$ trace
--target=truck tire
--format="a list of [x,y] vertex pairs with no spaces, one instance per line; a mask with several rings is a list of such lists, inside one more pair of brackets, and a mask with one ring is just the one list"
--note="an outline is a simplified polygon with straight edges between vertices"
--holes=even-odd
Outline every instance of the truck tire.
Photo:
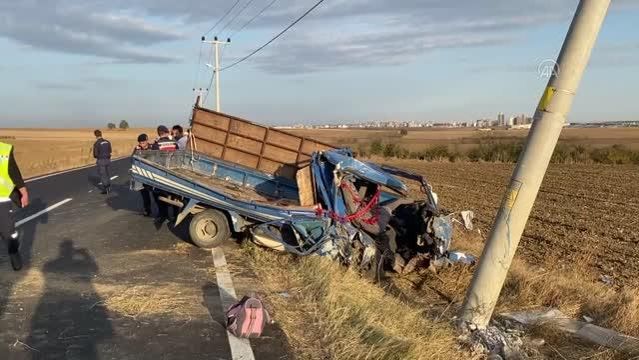
[[213,209],[209,209],[194,215],[189,226],[189,232],[192,242],[199,247],[208,249],[218,247],[225,241],[230,238],[231,234],[227,218],[222,212]]

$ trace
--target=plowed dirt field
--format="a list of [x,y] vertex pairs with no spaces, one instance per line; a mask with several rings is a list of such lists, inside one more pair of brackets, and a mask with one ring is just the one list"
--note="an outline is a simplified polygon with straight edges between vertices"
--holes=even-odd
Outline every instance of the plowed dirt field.
[[[601,165],[563,164],[550,166],[524,233],[517,255],[530,263],[548,269],[572,268],[576,264],[589,271],[584,276],[596,281],[603,275],[611,276],[616,285],[639,285],[639,166],[611,166]],[[391,164],[413,170],[426,176],[439,196],[441,207],[452,211],[475,210],[475,222],[485,237],[488,233],[515,165],[509,164],[479,163],[433,163],[408,160],[398,160]]]

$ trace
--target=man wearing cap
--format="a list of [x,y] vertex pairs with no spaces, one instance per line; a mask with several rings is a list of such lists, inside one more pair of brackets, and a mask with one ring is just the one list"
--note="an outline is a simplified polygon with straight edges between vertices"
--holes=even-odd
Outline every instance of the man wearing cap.
[[24,208],[29,204],[29,199],[28,192],[21,174],[14,157],[12,145],[0,142],[0,239],[8,243],[8,249],[11,265],[16,272],[22,268],[22,260],[19,251],[19,245],[18,234],[15,229],[15,220],[13,217],[13,203]]

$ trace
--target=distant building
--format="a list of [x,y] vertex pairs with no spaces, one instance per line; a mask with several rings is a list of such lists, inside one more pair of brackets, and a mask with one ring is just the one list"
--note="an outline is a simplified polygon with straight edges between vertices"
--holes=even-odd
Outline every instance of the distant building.
[[497,116],[497,126],[505,126],[506,124],[505,118],[505,114],[500,112]]
[[492,125],[492,120],[488,119],[478,119],[480,120],[476,120],[475,125],[478,128],[484,128],[491,127]]

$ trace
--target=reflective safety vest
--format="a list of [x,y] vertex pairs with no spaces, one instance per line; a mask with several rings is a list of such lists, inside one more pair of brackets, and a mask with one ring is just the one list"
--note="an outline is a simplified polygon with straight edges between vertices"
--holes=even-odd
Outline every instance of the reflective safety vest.
[[14,190],[15,186],[9,175],[9,159],[12,149],[12,145],[0,142],[0,198],[8,198],[12,192]]

